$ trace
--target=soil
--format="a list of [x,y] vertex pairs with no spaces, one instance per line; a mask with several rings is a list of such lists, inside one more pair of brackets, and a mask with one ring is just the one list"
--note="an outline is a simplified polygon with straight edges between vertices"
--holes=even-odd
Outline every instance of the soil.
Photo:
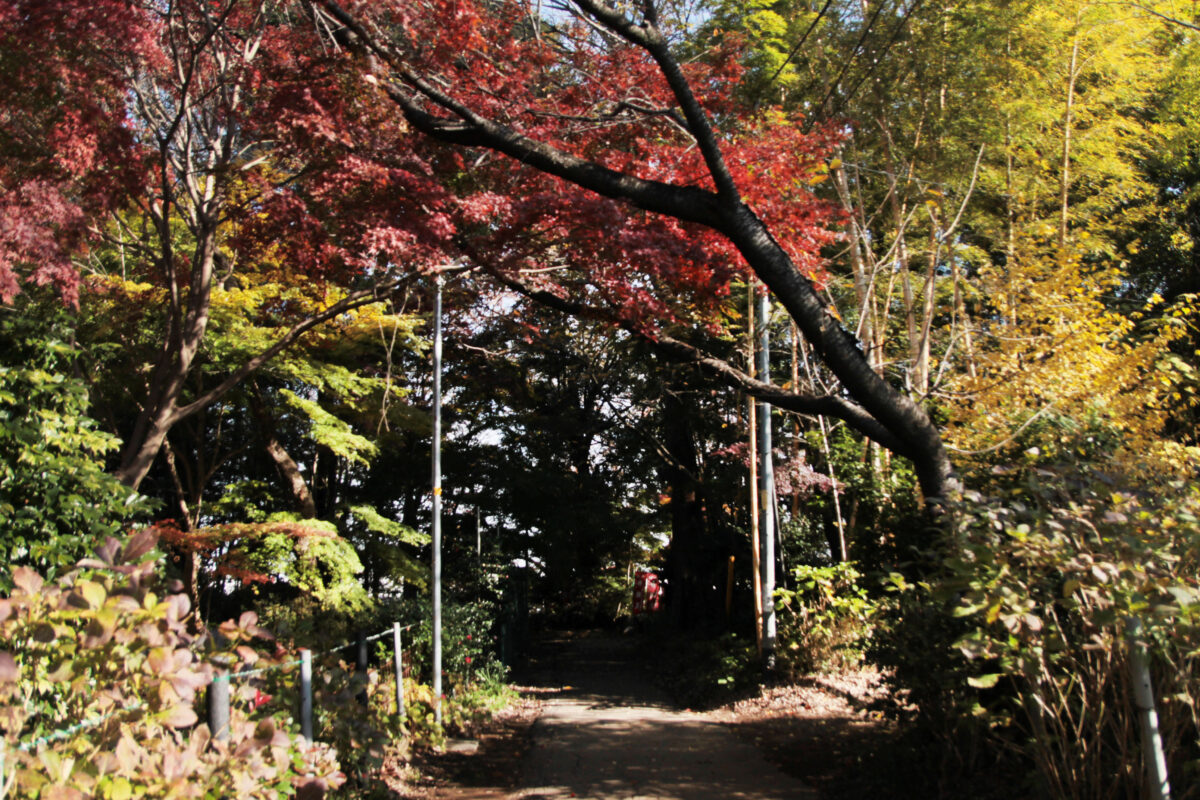
[[793,684],[762,688],[757,694],[722,707],[712,713],[745,740],[752,741],[771,762],[817,789],[824,800],[854,800],[875,796],[898,798],[913,796],[928,797],[925,779],[903,773],[915,768],[915,761],[901,757],[904,746],[897,727],[869,707],[885,690],[878,673],[857,671],[834,675],[811,676]]
[[440,797],[449,800],[501,800],[517,789],[521,766],[532,743],[532,728],[541,712],[542,703],[533,687],[518,687],[523,695],[518,702],[495,715],[472,734],[470,739],[451,740],[444,751],[417,751],[405,765],[393,765],[391,779],[387,781],[392,791],[392,800],[433,800]]
[[[521,703],[497,717],[478,736],[478,751],[419,754],[412,763],[404,789],[395,797],[460,800],[568,797],[676,798],[818,796],[824,800],[858,800],[865,797],[912,798],[1004,796],[980,787],[943,787],[926,760],[911,750],[898,727],[869,706],[884,690],[878,674],[863,672],[809,677],[794,684],[767,687],[752,695],[706,712],[679,711],[656,696],[633,648],[610,635],[590,633],[545,641],[525,674]],[[751,767],[763,789],[730,788],[708,772],[714,762],[735,761],[743,769],[760,755],[766,764]],[[663,785],[664,773],[675,771],[681,776],[705,772],[705,780]],[[597,741],[588,730],[623,730],[621,742]],[[642,772],[636,762],[647,749],[656,753]],[[758,749],[753,757],[737,750],[737,739]],[[732,733],[732,744],[712,735],[714,727]],[[679,748],[663,747],[658,743],[680,741]],[[552,771],[569,768],[573,772],[565,777]],[[770,776],[776,768],[785,775]]]

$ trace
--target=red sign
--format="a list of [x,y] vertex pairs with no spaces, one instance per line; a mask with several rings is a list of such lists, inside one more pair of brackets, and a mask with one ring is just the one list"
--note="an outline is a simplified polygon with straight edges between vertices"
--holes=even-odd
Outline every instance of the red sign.
[[649,571],[636,571],[634,578],[632,614],[649,613],[658,611],[661,603],[662,588],[657,574]]

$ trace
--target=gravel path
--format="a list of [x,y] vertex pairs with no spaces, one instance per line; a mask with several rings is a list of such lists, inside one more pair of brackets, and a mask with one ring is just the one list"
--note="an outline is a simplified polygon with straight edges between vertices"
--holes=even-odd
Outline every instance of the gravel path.
[[522,767],[521,788],[510,797],[537,800],[575,798],[637,800],[714,800],[721,797],[748,800],[816,800],[817,792],[769,764],[752,745],[738,739],[723,726],[705,715],[675,710],[636,665],[631,642],[609,634],[584,637],[547,639],[535,654],[529,673],[530,691],[541,696],[545,705],[533,731],[533,743]]

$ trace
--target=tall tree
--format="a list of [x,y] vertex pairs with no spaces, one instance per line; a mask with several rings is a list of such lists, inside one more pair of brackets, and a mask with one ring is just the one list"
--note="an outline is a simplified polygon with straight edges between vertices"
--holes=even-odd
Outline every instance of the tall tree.
[[[384,90],[413,128],[445,144],[504,154],[526,190],[516,207],[537,220],[568,227],[577,235],[568,257],[574,265],[587,264],[601,301],[619,291],[625,306],[606,313],[666,350],[692,358],[698,354],[632,312],[661,308],[661,300],[647,291],[656,284],[725,288],[741,257],[777,297],[841,383],[841,392],[815,396],[780,391],[757,383],[725,361],[700,359],[702,365],[743,387],[801,411],[831,413],[915,463],[927,498],[944,497],[951,468],[936,427],[919,407],[871,368],[857,340],[825,306],[812,280],[818,276],[818,246],[830,239],[820,225],[825,214],[805,188],[834,134],[802,135],[791,124],[756,119],[735,101],[727,73],[729,55],[683,65],[673,53],[671,22],[649,1],[627,14],[607,4],[583,0],[570,6],[571,19],[557,26],[532,17],[533,6],[420,3],[380,4],[357,19],[332,1],[314,5],[319,24],[360,51],[362,78]],[[480,260],[508,280],[553,303],[554,286],[537,286],[479,252]],[[621,217],[623,234],[591,249],[602,229],[599,214]],[[729,125],[719,131],[713,121],[716,110]],[[713,253],[726,256],[726,263],[714,262]]]

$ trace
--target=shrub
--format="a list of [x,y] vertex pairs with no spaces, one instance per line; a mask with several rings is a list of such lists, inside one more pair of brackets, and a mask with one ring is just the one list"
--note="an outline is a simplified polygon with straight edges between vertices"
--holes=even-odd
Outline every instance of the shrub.
[[1161,725],[1172,771],[1178,775],[1195,769],[1200,728],[1196,699],[1200,694],[1200,600],[1196,576],[1200,569],[1200,491],[1188,482],[1132,483],[1092,467],[1038,465],[1008,484],[1009,494],[1003,500],[968,492],[955,512],[947,551],[931,581],[913,583],[894,574],[889,633],[880,654],[895,667],[903,698],[917,704],[927,720],[934,719],[980,734],[1037,766],[1041,793],[1059,797],[1139,797],[1143,777],[1138,721],[1130,693],[1128,624],[1136,618],[1145,627],[1138,643],[1147,646],[1152,664]]
[[16,566],[28,566],[51,580],[67,570],[130,520],[149,511],[149,501],[121,484],[105,471],[104,458],[118,449],[119,439],[102,431],[94,420],[86,416],[89,392],[83,380],[69,376],[78,356],[65,340],[71,335],[62,325],[43,323],[36,315],[7,309],[0,313],[0,520],[0,591],[12,590],[12,569]]
[[[202,642],[189,634],[185,623],[190,601],[173,587],[160,586],[150,554],[156,543],[151,531],[142,531],[123,545],[111,538],[76,570],[49,584],[28,567],[14,570],[12,595],[0,601],[0,639],[12,650],[0,653],[0,718],[7,755],[5,787],[13,798],[239,797],[244,798],[318,797],[343,781],[334,752],[327,745],[305,744],[288,732],[286,720],[264,717],[254,720],[239,706],[233,708],[228,740],[216,741],[194,711],[198,691],[209,684],[213,668],[198,657]],[[253,646],[270,638],[250,613],[220,626],[226,657],[236,667],[273,663]]]
[[871,635],[873,618],[878,607],[859,582],[862,576],[852,563],[840,563],[824,567],[800,566],[793,570],[796,590],[778,589],[775,594],[778,617],[777,654],[779,668],[791,677],[821,671],[849,669],[859,666],[863,659],[864,646]]
[[[488,675],[502,680],[507,671],[498,658],[496,625],[497,609],[495,601],[484,599],[473,603],[460,601],[444,604],[442,616],[442,654],[445,688],[452,693],[472,684],[477,676]],[[407,638],[405,646],[412,654],[413,676],[423,681],[432,682],[427,665],[432,664],[432,630],[430,602],[423,597],[419,602],[406,603],[404,616],[415,624]]]

